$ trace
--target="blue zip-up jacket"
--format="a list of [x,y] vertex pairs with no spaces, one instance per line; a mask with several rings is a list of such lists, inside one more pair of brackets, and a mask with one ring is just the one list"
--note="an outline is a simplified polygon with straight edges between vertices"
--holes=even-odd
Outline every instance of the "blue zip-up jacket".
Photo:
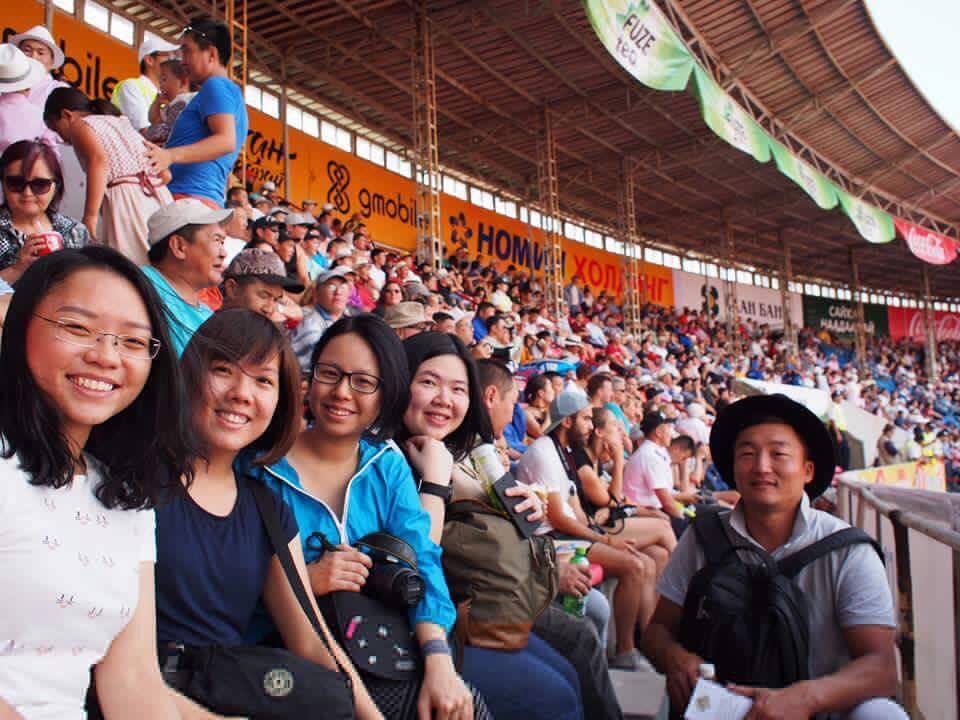
[[430,517],[421,505],[412,473],[400,449],[391,441],[380,443],[361,438],[358,469],[348,483],[344,501],[343,518],[338,518],[328,505],[305,490],[296,471],[285,458],[272,466],[260,467],[250,464],[249,459],[241,460],[243,473],[260,480],[281,496],[294,512],[300,532],[306,562],[310,563],[319,557],[319,552],[307,546],[306,541],[313,532],[321,532],[330,543],[354,545],[360,538],[374,532],[387,532],[407,542],[415,551],[419,573],[426,583],[425,598],[410,612],[411,623],[428,622],[437,624],[449,632],[457,615],[441,568],[441,548],[429,539]]

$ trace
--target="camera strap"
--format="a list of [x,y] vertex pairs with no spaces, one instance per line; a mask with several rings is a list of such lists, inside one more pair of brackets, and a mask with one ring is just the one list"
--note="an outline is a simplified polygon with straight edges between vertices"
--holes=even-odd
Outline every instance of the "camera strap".
[[259,480],[247,479],[251,486],[258,510],[274,551],[282,566],[288,581],[301,607],[330,654],[339,672],[343,675],[352,692],[352,679],[343,667],[337,654],[333,649],[326,630],[309,600],[306,589],[296,568],[288,545],[284,540],[279,518],[276,508],[276,502],[283,502]]

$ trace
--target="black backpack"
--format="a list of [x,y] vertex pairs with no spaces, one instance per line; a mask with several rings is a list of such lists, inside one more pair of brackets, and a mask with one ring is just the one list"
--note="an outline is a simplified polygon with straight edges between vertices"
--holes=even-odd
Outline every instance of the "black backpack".
[[[721,521],[729,512],[708,511],[699,513],[692,525],[708,564],[693,576],[685,599],[680,626],[680,642],[687,650],[714,664],[718,681],[763,687],[780,688],[808,678],[809,639],[809,618],[806,599],[794,579],[801,569],[810,563],[836,550],[856,544],[870,543],[883,559],[881,547],[862,530],[850,527],[836,532],[777,562],[758,546],[743,544],[733,545]],[[758,564],[744,563],[737,551],[749,551],[761,559]]]

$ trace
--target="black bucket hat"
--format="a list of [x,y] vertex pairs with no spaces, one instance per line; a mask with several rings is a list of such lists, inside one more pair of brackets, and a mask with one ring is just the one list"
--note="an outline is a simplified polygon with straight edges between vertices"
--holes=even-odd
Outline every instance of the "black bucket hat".
[[835,459],[833,443],[825,426],[817,416],[803,405],[782,394],[748,396],[729,405],[720,412],[710,434],[710,448],[713,461],[724,480],[735,488],[733,467],[736,438],[741,431],[773,418],[781,420],[795,430],[805,444],[808,456],[815,466],[813,479],[808,483],[805,489],[811,500],[815,499],[831,484],[835,469]]

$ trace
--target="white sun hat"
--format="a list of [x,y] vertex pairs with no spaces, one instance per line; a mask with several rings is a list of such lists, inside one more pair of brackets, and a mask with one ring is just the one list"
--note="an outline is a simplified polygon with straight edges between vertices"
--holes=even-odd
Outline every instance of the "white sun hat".
[[22,42],[26,40],[33,40],[44,44],[51,50],[53,57],[53,62],[52,69],[57,69],[61,67],[65,60],[65,56],[61,48],[57,45],[49,31],[44,25],[37,25],[22,33],[16,34],[10,38],[10,43],[19,48]]
[[7,93],[27,90],[39,84],[47,75],[46,69],[38,62],[26,56],[19,48],[12,44],[0,44],[0,93]]

